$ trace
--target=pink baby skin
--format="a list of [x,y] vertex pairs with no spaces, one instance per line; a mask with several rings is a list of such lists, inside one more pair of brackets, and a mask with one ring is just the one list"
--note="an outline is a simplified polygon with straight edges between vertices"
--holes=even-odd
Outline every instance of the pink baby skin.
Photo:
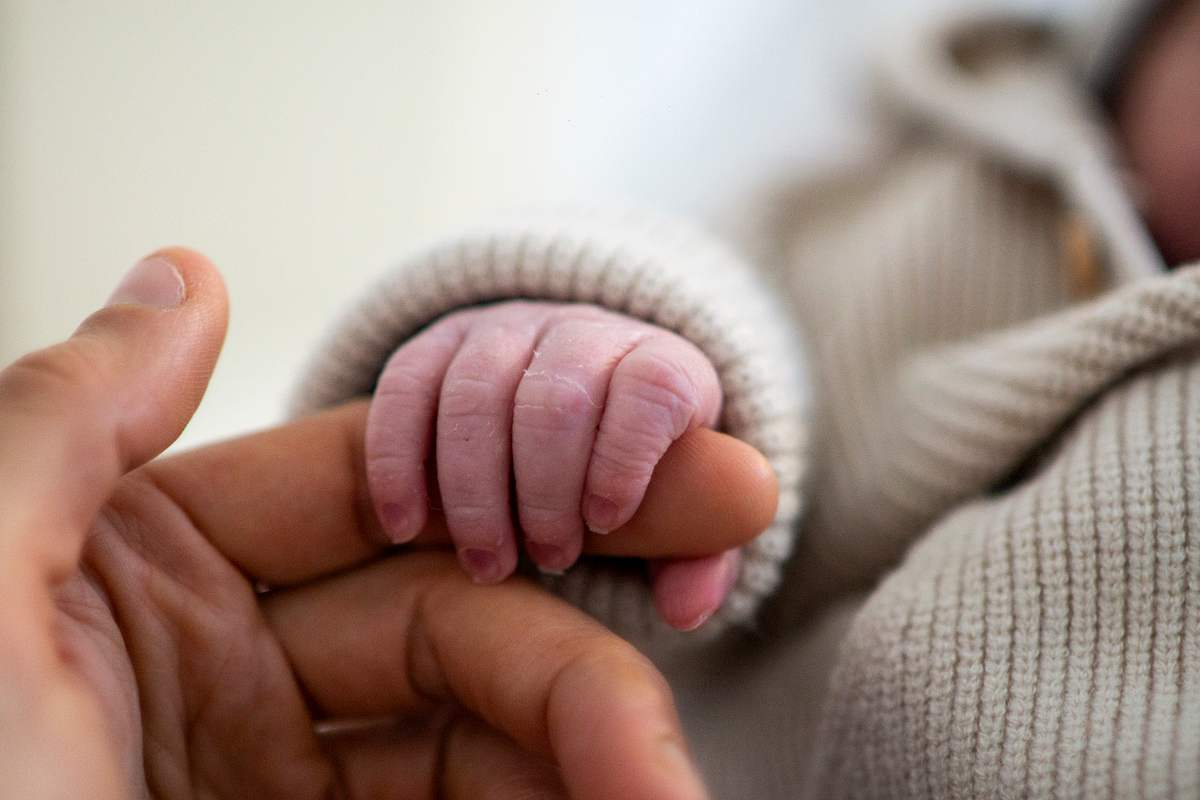
[[[693,428],[716,425],[723,400],[715,369],[699,349],[675,333],[591,305],[516,301],[463,310],[441,319],[396,350],[382,372],[369,413],[366,446],[368,480],[375,508],[389,538],[396,543],[410,542],[424,528],[430,510],[430,467],[447,525],[462,567],[478,583],[495,583],[508,577],[516,568],[519,546],[544,571],[559,572],[570,568],[580,556],[585,530],[604,535],[626,524],[638,509],[656,466],[673,442]],[[736,572],[737,554],[733,551],[711,558],[655,565],[651,571],[660,612],[669,624],[684,629],[697,627],[718,608]]]

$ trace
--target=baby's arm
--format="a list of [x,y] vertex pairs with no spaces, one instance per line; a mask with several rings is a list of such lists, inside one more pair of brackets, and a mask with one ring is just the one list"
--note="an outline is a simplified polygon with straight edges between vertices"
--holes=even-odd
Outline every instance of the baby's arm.
[[[692,343],[664,329],[589,305],[517,301],[461,311],[444,317],[395,351],[379,379],[369,417],[367,439],[368,478],[377,511],[389,536],[396,542],[410,541],[425,525],[429,501],[424,465],[434,456],[438,488],[449,530],[464,568],[478,582],[496,582],[513,572],[517,557],[512,495],[528,555],[543,569],[560,572],[579,557],[585,528],[604,534],[627,523],[639,506],[655,466],[671,444],[691,428],[716,424],[722,396],[713,365]],[[734,554],[665,566],[658,582],[672,589],[657,599],[668,621],[683,628],[695,622],[689,617],[706,612],[737,570]],[[704,595],[701,609],[687,596]]]

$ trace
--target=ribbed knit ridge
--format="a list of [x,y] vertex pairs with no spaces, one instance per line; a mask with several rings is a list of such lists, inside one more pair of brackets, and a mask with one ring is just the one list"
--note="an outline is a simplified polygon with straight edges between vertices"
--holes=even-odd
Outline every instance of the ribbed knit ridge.
[[809,797],[1195,797],[1200,795],[1200,532],[1200,367],[1190,358],[1129,380],[1081,417],[1037,474],[1005,496],[971,502],[939,522],[867,602],[846,637],[812,762]]
[[[888,167],[879,188],[854,210],[828,225],[819,215],[798,226],[790,253],[792,283],[801,321],[810,339],[818,398],[820,464],[814,479],[804,550],[822,554],[818,570],[834,569],[850,584],[894,563],[916,535],[954,501],[998,479],[1012,461],[995,458],[987,426],[977,426],[977,409],[968,402],[924,407],[922,393],[970,392],[978,380],[969,374],[975,365],[1003,370],[992,351],[971,349],[971,340],[1066,306],[1071,300],[1065,274],[1058,268],[1060,204],[1045,184],[1009,176],[972,151],[940,149],[915,151]],[[926,373],[937,373],[951,344],[967,348],[941,390],[926,385]],[[796,583],[808,583],[807,563],[796,563]],[[1027,452],[1031,443],[1025,438],[1016,452]]]

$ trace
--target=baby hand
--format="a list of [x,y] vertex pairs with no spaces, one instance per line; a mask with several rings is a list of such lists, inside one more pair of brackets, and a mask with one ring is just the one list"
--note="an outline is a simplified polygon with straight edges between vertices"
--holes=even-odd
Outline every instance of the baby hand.
[[463,567],[476,582],[498,582],[512,573],[517,560],[512,497],[528,554],[543,570],[560,571],[570,566],[580,554],[585,527],[604,534],[627,523],[641,503],[654,468],[673,441],[692,428],[716,424],[722,399],[714,367],[694,345],[667,330],[592,306],[519,301],[457,312],[438,321],[399,348],[385,365],[369,412],[366,441],[368,480],[375,508],[389,538],[398,543],[412,540],[425,526],[429,505],[425,468],[432,454],[436,459],[436,479],[447,526]]

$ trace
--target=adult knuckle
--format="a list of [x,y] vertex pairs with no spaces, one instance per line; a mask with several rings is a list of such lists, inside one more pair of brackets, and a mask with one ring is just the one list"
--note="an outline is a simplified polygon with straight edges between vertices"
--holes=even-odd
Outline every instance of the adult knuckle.
[[100,353],[80,341],[71,341],[23,356],[0,374],[0,397],[7,403],[34,405],[41,408],[83,404],[103,390],[105,381]]
[[673,692],[666,680],[649,659],[628,643],[614,636],[598,634],[577,641],[574,653],[568,657],[556,677],[556,688],[568,692],[576,687],[592,687],[619,684],[625,693],[638,692],[648,696],[664,707],[674,706]]

